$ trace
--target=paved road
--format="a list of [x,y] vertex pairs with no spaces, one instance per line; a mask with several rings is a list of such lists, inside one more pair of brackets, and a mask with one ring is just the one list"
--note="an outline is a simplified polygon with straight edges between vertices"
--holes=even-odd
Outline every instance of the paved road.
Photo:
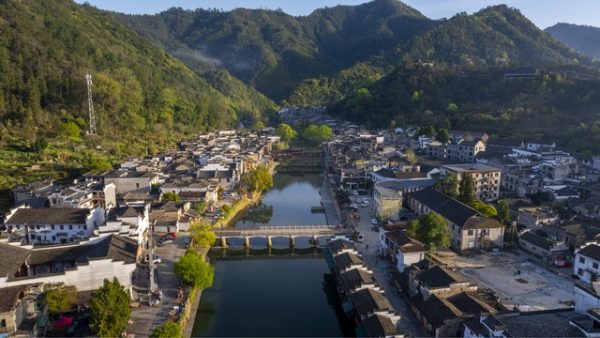
[[378,232],[371,230],[372,226],[370,222],[371,216],[371,206],[366,207],[359,207],[359,213],[361,217],[360,221],[350,220],[351,224],[364,236],[364,243],[356,243],[358,248],[362,250],[363,256],[367,264],[373,271],[373,273],[379,285],[385,290],[385,294],[396,311],[401,317],[399,327],[407,336],[416,337],[423,337],[427,335],[405,301],[392,285],[389,280],[385,275],[386,270],[389,265],[377,258],[379,246]]
[[189,235],[179,232],[174,243],[165,245],[161,247],[156,247],[155,254],[162,258],[162,263],[157,265],[155,272],[155,279],[158,289],[162,290],[163,296],[163,301],[157,306],[152,307],[145,305],[132,309],[132,314],[131,318],[133,322],[127,329],[127,333],[133,333],[137,337],[146,337],[150,335],[156,327],[168,319],[168,313],[176,303],[177,295],[177,290],[180,284],[179,279],[174,270],[174,265],[185,252],[187,247],[185,243]]
[[328,188],[329,184],[328,183],[328,177],[325,173],[323,180],[322,187],[321,185],[320,192],[322,205],[325,211],[326,220],[328,225],[337,225],[341,223],[335,210],[334,202]]

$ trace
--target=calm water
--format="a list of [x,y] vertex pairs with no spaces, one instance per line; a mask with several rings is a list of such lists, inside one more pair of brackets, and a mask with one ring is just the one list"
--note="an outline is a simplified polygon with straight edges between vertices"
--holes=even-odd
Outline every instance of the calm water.
[[[325,261],[317,250],[275,250],[249,251],[228,249],[227,251],[211,251],[210,256],[215,268],[214,286],[204,291],[194,324],[193,335],[208,337],[337,337],[354,335],[354,326],[343,314],[333,281]],[[326,224],[324,214],[311,214],[310,207],[320,205],[319,189],[321,182],[319,176],[314,174],[301,176],[286,174],[276,174],[274,178],[274,188],[265,195],[261,206],[249,210],[243,220],[237,221],[236,226],[246,226],[256,224],[285,225],[309,225]]]
[[262,203],[248,210],[234,226],[271,225],[318,225],[327,224],[324,213],[311,214],[310,208],[316,206],[321,206],[320,201],[319,188],[321,187],[322,179],[318,174],[312,174],[296,175],[284,173],[279,173],[274,176],[274,187],[263,196]]

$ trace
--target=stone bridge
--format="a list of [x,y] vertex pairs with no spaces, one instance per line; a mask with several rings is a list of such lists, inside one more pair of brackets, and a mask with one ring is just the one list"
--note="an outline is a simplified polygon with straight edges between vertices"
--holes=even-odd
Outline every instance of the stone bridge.
[[350,229],[346,229],[338,225],[304,225],[296,226],[293,225],[289,226],[270,226],[248,227],[231,228],[215,229],[214,231],[217,237],[217,246],[224,247],[229,247],[227,239],[232,238],[240,238],[244,240],[244,247],[250,247],[250,238],[264,238],[267,242],[267,247],[272,247],[272,238],[289,238],[289,247],[294,247],[296,238],[301,237],[306,237],[310,239],[309,243],[313,246],[317,246],[319,238],[330,238],[338,236],[349,236],[354,232]]

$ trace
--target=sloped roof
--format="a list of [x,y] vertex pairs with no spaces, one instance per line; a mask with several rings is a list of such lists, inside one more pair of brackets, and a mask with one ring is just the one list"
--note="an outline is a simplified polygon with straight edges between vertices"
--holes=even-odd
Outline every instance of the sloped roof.
[[394,336],[399,334],[399,332],[390,318],[382,315],[376,314],[369,317],[362,321],[363,326],[367,337],[385,337]]
[[85,224],[87,218],[90,213],[89,209],[67,208],[44,208],[38,209],[22,208],[15,211],[13,215],[4,223],[9,224]]
[[598,261],[600,261],[600,246],[596,244],[590,244],[579,250],[578,253],[580,254]]
[[360,316],[365,316],[375,312],[376,311],[384,311],[393,312],[394,310],[388,299],[380,292],[374,290],[370,288],[366,288],[352,293],[349,296],[350,300],[354,306],[356,310]]
[[372,284],[376,284],[375,278],[373,277],[372,273],[365,271],[361,269],[352,269],[340,274],[340,278],[343,283],[348,289],[352,290],[358,288],[363,285]]

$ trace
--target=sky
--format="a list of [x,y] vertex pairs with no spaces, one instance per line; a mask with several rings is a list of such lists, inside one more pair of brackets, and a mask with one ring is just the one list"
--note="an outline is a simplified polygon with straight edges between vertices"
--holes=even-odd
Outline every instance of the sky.
[[[540,28],[545,28],[559,22],[566,22],[600,27],[600,0],[405,0],[404,2],[420,11],[426,16],[436,19],[452,16],[457,13],[462,12],[472,13],[487,6],[503,3],[519,9]],[[339,4],[350,5],[356,5],[368,1],[362,0],[75,0],[80,3],[87,2],[99,8],[109,10],[133,14],[154,14],[172,7],[180,7],[188,9],[205,8],[214,8],[229,10],[240,7],[251,8],[258,8],[281,9],[292,15],[306,15],[318,8],[335,6]]]

